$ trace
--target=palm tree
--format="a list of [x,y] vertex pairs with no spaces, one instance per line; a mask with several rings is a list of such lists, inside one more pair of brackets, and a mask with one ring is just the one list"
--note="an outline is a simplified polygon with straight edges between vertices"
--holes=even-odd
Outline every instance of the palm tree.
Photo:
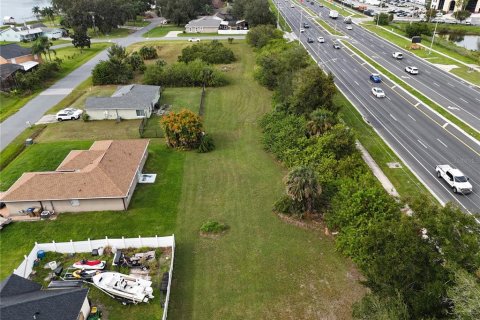
[[308,133],[312,136],[316,135],[320,135],[322,134],[334,126],[338,122],[333,112],[323,109],[317,109],[310,114],[310,121],[308,121],[307,126]]
[[314,209],[314,201],[322,194],[322,189],[318,181],[317,175],[314,170],[308,167],[296,167],[291,170],[285,178],[284,181],[286,185],[286,191],[287,195],[291,197],[295,201],[303,203],[306,208],[307,214],[313,213]]
[[38,20],[41,14],[41,11],[39,6],[34,6],[32,9],[32,13],[34,14],[37,19]]
[[50,61],[52,60],[51,57],[51,52],[53,52],[56,56],[56,51],[50,48],[54,45],[53,44],[47,37],[42,36],[37,39],[32,46],[32,53],[35,54],[44,54],[45,58],[48,55]]

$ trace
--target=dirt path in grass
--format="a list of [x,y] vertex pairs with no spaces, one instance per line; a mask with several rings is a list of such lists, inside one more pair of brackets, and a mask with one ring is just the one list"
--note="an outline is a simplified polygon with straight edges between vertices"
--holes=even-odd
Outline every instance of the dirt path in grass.
[[[207,90],[205,125],[207,133],[211,133],[217,146],[216,151],[206,154],[188,153],[184,165],[183,185],[180,200],[175,234],[177,242],[173,289],[169,314],[172,319],[350,319],[352,304],[363,296],[365,289],[357,282],[358,274],[351,263],[335,251],[333,242],[317,231],[301,229],[283,222],[271,212],[272,204],[283,193],[282,178],[285,172],[262,148],[260,131],[257,124],[259,117],[271,108],[271,94],[255,82],[252,75],[254,62],[253,52],[245,45],[237,43],[231,46],[240,59],[228,73],[234,82],[227,87]],[[218,240],[200,237],[199,228],[209,218],[229,224],[230,230]]]

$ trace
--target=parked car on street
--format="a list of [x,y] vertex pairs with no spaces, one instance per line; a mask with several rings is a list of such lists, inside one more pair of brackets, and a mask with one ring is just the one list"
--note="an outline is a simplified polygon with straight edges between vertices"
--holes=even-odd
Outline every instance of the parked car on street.
[[371,89],[373,95],[378,98],[382,98],[386,97],[385,93],[381,88],[377,87],[373,87],[372,90]]
[[70,120],[76,120],[80,118],[83,112],[83,110],[72,108],[67,108],[60,111],[56,114],[56,117],[57,121]]

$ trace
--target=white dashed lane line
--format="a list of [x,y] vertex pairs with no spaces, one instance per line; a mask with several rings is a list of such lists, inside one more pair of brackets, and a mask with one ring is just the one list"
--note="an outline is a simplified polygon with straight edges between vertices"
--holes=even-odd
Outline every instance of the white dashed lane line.
[[428,149],[428,147],[420,140],[416,140],[426,149]]
[[441,143],[441,144],[447,148],[449,147],[443,142],[439,139],[436,140]]

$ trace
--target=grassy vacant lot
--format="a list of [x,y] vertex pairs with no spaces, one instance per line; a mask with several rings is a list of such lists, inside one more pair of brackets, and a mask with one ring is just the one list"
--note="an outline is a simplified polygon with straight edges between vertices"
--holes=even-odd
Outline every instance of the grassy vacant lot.
[[147,38],[162,37],[166,36],[167,33],[171,31],[182,31],[185,29],[184,28],[173,25],[162,25],[157,27],[156,27],[145,33],[142,36]]
[[[159,57],[169,63],[177,62],[178,56],[181,52],[182,49],[193,44],[187,41],[183,42],[173,40],[171,41],[158,41],[140,42],[128,47],[128,50],[135,51],[139,50],[143,46],[156,46]],[[145,63],[153,63],[153,60],[149,60]]]
[[[72,47],[61,48],[56,50],[56,56],[62,60],[61,69],[55,78],[50,81],[45,87],[47,87],[64,77],[102,51],[112,44],[110,43],[94,43],[90,49],[84,49],[82,54],[79,49]],[[3,122],[7,118],[16,112],[43,90],[43,88],[25,96],[7,96],[3,94],[0,95],[0,101],[1,105],[0,112],[0,122]],[[51,58],[54,58],[53,53]]]
[[[375,33],[379,36],[420,57],[425,59],[434,64],[454,65],[459,66],[451,70],[450,72],[462,78],[475,84],[480,85],[480,77],[478,72],[469,72],[469,68],[451,59],[434,52],[429,53],[428,49],[416,50],[409,50],[408,47],[412,42],[400,36],[392,33],[386,30],[367,23],[363,23],[362,26]],[[454,52],[434,44],[433,49],[437,50],[463,62],[471,64],[479,63],[478,62]]]
[[[97,212],[77,214],[63,214],[55,221],[44,221],[37,223],[16,223],[3,230],[0,242],[0,252],[2,259],[1,278],[5,277],[22,259],[23,254],[29,251],[35,241],[66,240],[117,236],[160,235],[175,233],[177,241],[175,271],[169,315],[173,319],[350,319],[352,303],[360,299],[366,290],[357,281],[359,274],[350,262],[335,251],[334,242],[319,231],[306,230],[283,222],[271,212],[272,204],[283,192],[282,178],[286,172],[269,154],[265,153],[261,144],[261,133],[257,123],[260,117],[271,108],[271,93],[257,84],[253,79],[254,56],[252,51],[246,44],[237,42],[232,47],[239,59],[228,73],[233,84],[223,88],[207,89],[205,130],[213,136],[218,149],[208,154],[167,150],[162,139],[152,140],[145,172],[156,172],[158,176],[155,185],[138,185],[128,212]],[[64,157],[63,151],[54,152],[62,142],[52,143],[41,143],[25,152],[2,172],[10,176],[22,166],[22,170],[37,170],[41,163],[26,161],[37,157],[37,151],[49,158],[41,169],[54,169]],[[107,298],[105,304],[110,311],[109,319],[160,319],[159,304],[123,307]],[[215,219],[228,224],[231,228],[225,235],[214,239],[199,236],[199,227],[209,219]],[[74,142],[88,147],[87,142]]]

